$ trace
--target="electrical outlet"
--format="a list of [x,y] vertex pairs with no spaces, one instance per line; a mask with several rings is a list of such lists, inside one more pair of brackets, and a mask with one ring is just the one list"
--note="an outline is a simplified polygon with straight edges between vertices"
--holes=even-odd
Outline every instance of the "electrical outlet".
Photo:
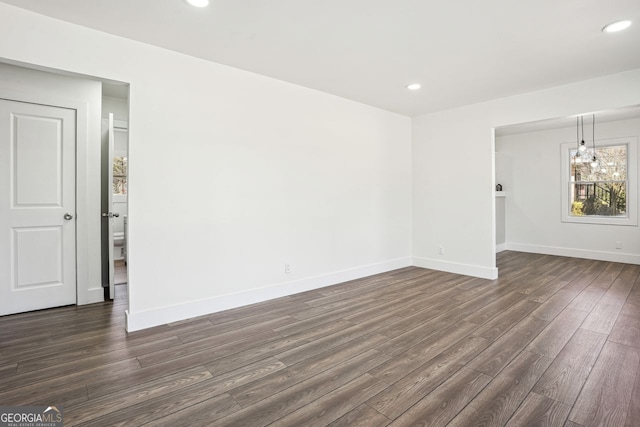
[[618,249],[622,249],[622,242],[620,241],[616,241],[615,244],[615,248]]
[[438,249],[438,253],[439,255],[443,255],[445,254],[445,250],[443,246],[439,246]]
[[284,273],[286,274],[290,274],[291,272],[291,265],[287,263],[285,263],[284,266]]

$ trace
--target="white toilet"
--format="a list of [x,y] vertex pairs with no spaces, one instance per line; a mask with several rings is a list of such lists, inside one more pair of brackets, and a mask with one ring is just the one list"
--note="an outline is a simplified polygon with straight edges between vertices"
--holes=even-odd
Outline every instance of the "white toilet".
[[123,259],[127,263],[126,243],[128,227],[127,215],[123,215],[124,227],[124,231],[118,232],[113,232],[114,250],[114,258],[120,260],[118,259]]
[[125,251],[125,232],[113,232],[114,250],[114,259],[124,259]]

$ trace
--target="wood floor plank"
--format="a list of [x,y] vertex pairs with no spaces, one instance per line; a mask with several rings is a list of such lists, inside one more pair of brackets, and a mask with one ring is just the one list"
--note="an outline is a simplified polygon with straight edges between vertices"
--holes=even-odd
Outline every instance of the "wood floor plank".
[[607,265],[607,262],[588,260],[581,260],[577,262],[586,263],[586,267],[576,276],[575,272],[571,272],[563,277],[570,279],[570,281],[564,289],[570,290],[581,291],[592,284],[595,280],[605,269]]
[[309,404],[295,411],[276,421],[271,425],[275,427],[292,427],[318,425],[327,425],[341,417],[374,395],[387,386],[387,385],[374,377],[365,373],[361,376],[338,388],[330,392]]
[[546,427],[563,426],[572,407],[551,399],[534,393],[530,393],[516,412],[506,425],[508,427],[526,427],[535,426]]
[[[196,354],[172,360],[168,360],[163,363],[146,367],[130,373],[122,373],[117,372],[107,379],[100,379],[87,384],[87,390],[91,398],[95,398],[101,396],[112,393],[116,390],[123,389],[148,381],[159,376],[182,371],[193,366],[201,366],[206,363],[205,367],[209,370],[214,377],[218,376],[250,364],[256,361],[255,358],[251,360],[246,360],[242,363],[224,370],[214,370],[209,367],[210,361],[219,356],[219,349],[213,346],[211,350],[197,353]],[[230,355],[227,357],[234,357],[238,348],[234,348],[233,350],[229,350]],[[248,343],[243,341],[241,349],[254,344]],[[257,358],[262,360],[268,356]],[[268,343],[263,343],[267,347]],[[216,355],[210,357],[209,354]]]
[[484,324],[473,332],[473,335],[482,337],[492,341],[494,341],[531,313],[542,304],[523,299],[505,310],[503,312]]
[[466,361],[470,359],[481,349],[487,346],[486,340],[478,337],[472,337],[467,339],[450,351],[445,352],[437,356],[413,370],[380,393],[370,399],[367,404],[390,419],[396,418],[414,404],[430,393],[447,379],[461,369]]
[[[218,396],[222,395],[226,396],[228,391],[236,387],[266,376],[270,373],[284,368],[286,366],[280,362],[270,358],[219,376],[207,381],[210,396]],[[228,414],[226,411],[222,413],[218,407],[218,399],[214,398],[204,400],[193,405],[180,410],[162,418],[159,425],[182,425],[186,426],[197,425],[207,426],[209,422]],[[235,410],[241,408],[234,405]]]
[[577,290],[561,289],[553,295],[531,314],[534,317],[544,320],[551,321],[559,314],[576,298],[580,291]]
[[525,295],[529,295],[531,294],[555,278],[556,277],[548,274],[534,275],[533,277],[528,273],[517,285],[517,289],[518,293]]
[[471,346],[477,351],[487,346],[487,340],[481,338],[465,340],[458,344],[458,342],[464,338],[475,328],[474,324],[466,323],[443,329],[440,334],[435,334],[430,338],[410,348],[404,352],[396,355],[388,361],[382,364],[370,373],[380,379],[388,383],[394,382],[451,347],[459,348],[467,345]]
[[636,375],[635,384],[631,395],[629,408],[627,412],[625,427],[633,427],[637,426],[640,420],[640,368]]
[[140,365],[135,358],[117,362],[70,374],[57,376],[47,379],[39,380],[28,385],[20,386],[16,384],[17,388],[10,389],[4,381],[0,385],[0,401],[5,405],[29,405],[40,404],[37,402],[53,401],[67,405],[88,400],[87,385],[94,381],[106,380],[116,372],[130,374],[140,369]]
[[[265,377],[260,381],[252,382],[234,389],[230,393],[242,407],[246,407],[299,383],[336,366],[337,361],[347,361],[367,351],[371,346],[371,340],[375,340],[375,336],[348,343],[338,348],[329,350],[302,361],[297,364]],[[379,357],[381,363],[389,357]]]
[[465,321],[480,325],[485,323],[489,320],[522,300],[522,295],[514,291],[506,294],[487,304],[483,307],[464,318]]
[[557,356],[562,349],[571,338],[575,332],[580,326],[586,317],[588,313],[574,310],[566,309],[552,321],[531,343],[527,348],[530,351],[545,356],[553,358]]
[[320,338],[308,343],[303,344],[299,346],[276,355],[276,357],[284,363],[290,366],[312,356],[351,341],[357,338],[368,335],[370,331],[369,329],[360,325],[356,325],[345,329],[325,337]]
[[[138,358],[142,366],[146,367],[159,364],[164,363],[168,360],[173,360],[190,356],[203,360],[207,358],[210,360],[230,354],[236,353],[245,349],[282,339],[282,337],[273,331],[267,330],[255,335],[242,335],[240,332],[234,335],[235,340],[225,339],[221,340],[218,336],[209,337],[178,346],[168,348],[151,353],[139,356]],[[300,335],[295,337],[289,338],[290,341],[301,344],[308,343],[310,338]],[[209,356],[198,357],[198,353],[205,353]],[[343,322],[337,326],[345,327],[347,325]],[[334,329],[329,329],[328,334]]]
[[625,423],[636,376],[640,365],[640,350],[611,342],[606,342],[596,362],[591,373],[578,397],[570,415],[568,419],[586,427],[595,426],[621,426]]
[[226,324],[218,325],[212,325],[188,332],[176,334],[184,344],[215,336],[221,344],[236,341],[238,336],[245,336],[256,335],[263,332],[269,332],[276,328],[294,323],[298,320],[290,316],[284,316],[257,324],[252,324],[236,329],[228,330]]
[[630,293],[626,301],[637,306],[640,306],[640,278],[639,276],[636,280],[631,292]]
[[[250,347],[242,351],[220,358],[210,361],[204,365],[214,374],[227,372],[288,350],[310,341],[314,339],[315,334],[320,337],[325,335],[327,325],[321,325],[319,328],[307,330],[297,335],[291,336]],[[338,352],[344,346],[348,345],[357,347],[361,339],[366,341],[381,342],[387,339],[386,337],[373,335],[368,335],[363,338],[358,338],[343,345],[334,348],[333,351]]]
[[362,323],[367,321],[373,317],[377,317],[384,313],[388,316],[400,316],[401,319],[414,315],[428,308],[430,309],[435,307],[437,303],[459,293],[459,289],[451,288],[434,294],[430,292],[427,294],[421,293],[417,295],[413,295],[408,299],[400,298],[395,300],[382,306],[378,306],[363,310],[358,311],[357,313],[346,316],[345,319],[355,323]]
[[554,278],[538,288],[530,294],[528,295],[528,299],[531,301],[542,303],[549,299],[553,295],[558,291],[567,285],[570,282],[567,280],[562,280],[558,278]]
[[618,276],[623,268],[623,264],[617,263],[609,263],[601,273],[596,277],[592,283],[593,287],[594,286],[600,287],[604,289],[608,289]]
[[512,328],[511,330],[503,335],[475,358],[468,365],[469,367],[490,376],[495,376],[527,346],[542,330],[546,328],[549,322],[531,317],[526,317]]
[[152,399],[158,396],[182,389],[201,381],[212,378],[212,376],[209,371],[202,367],[198,367],[174,374],[132,387],[121,393],[116,397],[110,396],[105,396],[78,404],[65,407],[64,417],[65,425],[71,426],[86,422],[112,412],[119,411],[132,405]]
[[390,423],[389,419],[365,404],[362,404],[331,423],[328,427],[381,427],[386,426]]
[[[114,350],[108,345],[102,345],[76,348],[72,347],[54,354],[25,360],[20,362],[18,368],[18,373],[22,373],[60,366],[70,362],[75,361],[73,365],[74,370],[81,369],[81,365],[88,360],[93,360],[94,354],[99,354],[102,359],[109,360],[121,360],[133,357],[137,357],[169,348],[173,348],[181,345],[181,342],[176,336],[171,337],[161,338],[154,342],[147,342],[122,348],[118,345]],[[100,364],[99,360],[91,363]]]
[[265,426],[306,405],[360,376],[370,369],[386,360],[388,356],[383,355],[374,350],[370,350],[341,364],[334,368],[330,369],[279,392],[246,408],[237,411],[221,419],[211,423],[212,427],[217,425],[224,426],[236,425],[247,426]]
[[4,393],[0,393],[0,401],[6,402],[6,399],[14,400],[8,397],[23,396],[22,390],[28,387],[42,387],[42,383],[48,385],[65,383],[90,381],[107,375],[112,371],[129,373],[139,370],[140,366],[136,358],[113,361],[100,357],[100,355],[95,355],[89,361],[85,360],[82,364],[75,362],[71,362],[48,368],[15,375],[4,379],[2,383],[2,390],[8,390]]
[[[321,305],[310,307],[294,314],[294,317],[298,320],[303,320],[329,313],[345,315],[354,311],[360,311],[360,309],[369,309],[373,307],[383,307],[387,304],[393,302],[384,292],[377,295],[362,294],[357,297],[349,299],[342,298],[337,301]],[[415,292],[416,296],[419,292]]]
[[637,276],[634,269],[621,269],[619,275],[589,315],[582,326],[582,328],[601,333],[610,333],[614,325],[618,315],[631,291]]
[[234,321],[241,318],[256,316],[264,313],[273,314],[279,314],[279,317],[289,315],[308,307],[306,304],[298,302],[288,304],[291,300],[287,296],[266,301],[243,306],[211,314],[205,317],[213,324],[222,324],[230,321]]
[[446,426],[493,378],[469,368],[463,367],[446,382],[418,402],[397,418],[389,425],[394,427],[413,426],[428,426],[433,427]]
[[601,288],[596,286],[591,285],[585,289],[569,304],[568,308],[581,311],[590,312],[606,292],[606,289]]
[[608,339],[613,342],[637,348],[640,348],[640,306],[628,303],[626,303],[618,316],[610,335]]
[[15,375],[17,372],[18,363],[11,363],[13,364],[9,364],[1,366],[0,367],[0,380],[4,378],[6,378]]
[[449,426],[467,426],[472,419],[475,425],[490,426],[504,426],[527,396],[533,386],[551,363],[552,359],[529,352],[523,352],[517,357],[466,406],[451,422]]
[[[393,323],[379,329],[378,332],[389,337],[389,338],[397,341],[406,338],[410,340],[412,339],[411,334],[419,333],[418,327],[424,329],[424,324],[445,314],[452,309],[452,303],[449,301],[443,301],[430,306],[426,304],[424,309],[404,317],[401,321]],[[459,316],[461,319],[463,316]]]
[[606,335],[580,329],[579,328],[532,390],[536,393],[563,403],[571,407],[574,403],[606,341]]
[[[397,336],[378,346],[378,350],[382,351],[388,354],[395,355],[405,352],[414,347],[418,349],[431,346],[431,343],[441,340],[454,330],[460,339],[460,334],[464,330],[469,332],[477,327],[477,325],[469,322],[462,322],[456,325],[452,325],[450,319],[447,315],[442,315],[428,321],[422,322],[419,326],[410,329],[406,332]],[[382,328],[377,331],[384,334],[388,331],[384,328]]]
[[[167,422],[174,426],[179,425],[185,426],[198,425],[205,425],[216,419],[234,412],[240,406],[227,394],[212,396],[207,391],[205,383],[200,383],[190,389],[190,393],[176,392],[135,405],[116,412],[112,412],[104,416],[78,425],[87,427],[100,426],[109,426],[128,425],[133,426],[149,424],[163,425]],[[171,415],[207,401],[209,411],[200,417],[190,414],[192,418],[185,417],[181,414],[177,414],[176,419],[170,420]],[[162,419],[157,424],[153,421]]]

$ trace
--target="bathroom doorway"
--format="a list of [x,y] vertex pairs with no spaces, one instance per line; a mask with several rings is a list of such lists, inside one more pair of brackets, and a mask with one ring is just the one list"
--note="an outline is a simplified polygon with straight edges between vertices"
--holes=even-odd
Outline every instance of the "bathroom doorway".
[[101,164],[102,176],[102,225],[101,229],[102,239],[102,277],[105,299],[113,300],[127,294],[128,274],[128,255],[127,251],[128,233],[128,94],[128,85],[104,84],[103,85],[102,112],[102,160]]

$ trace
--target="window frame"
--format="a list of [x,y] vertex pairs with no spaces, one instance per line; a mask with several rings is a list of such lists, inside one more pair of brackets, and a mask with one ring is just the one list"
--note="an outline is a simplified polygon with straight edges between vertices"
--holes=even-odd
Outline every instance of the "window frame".
[[579,216],[570,215],[571,209],[571,204],[570,200],[571,194],[571,163],[570,151],[577,148],[575,141],[571,142],[566,142],[561,144],[561,210],[562,212],[561,221],[568,223],[598,224],[624,226],[637,226],[638,200],[637,196],[638,188],[638,136],[631,137],[603,139],[595,141],[596,153],[598,148],[627,145],[627,167],[626,190],[627,197],[626,216],[599,216],[595,215]]

